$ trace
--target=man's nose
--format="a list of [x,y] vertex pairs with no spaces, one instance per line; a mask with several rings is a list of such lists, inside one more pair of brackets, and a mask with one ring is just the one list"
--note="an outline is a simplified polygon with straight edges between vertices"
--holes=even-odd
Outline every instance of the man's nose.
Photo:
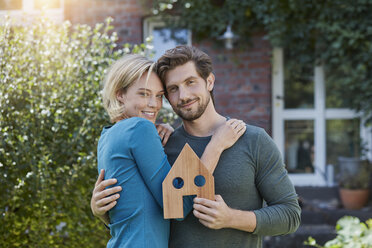
[[185,100],[190,98],[190,92],[184,87],[180,87],[179,90],[179,96],[180,100]]

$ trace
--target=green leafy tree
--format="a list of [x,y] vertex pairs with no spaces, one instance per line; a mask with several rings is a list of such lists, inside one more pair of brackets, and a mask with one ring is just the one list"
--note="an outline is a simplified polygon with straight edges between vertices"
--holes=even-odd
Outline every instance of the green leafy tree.
[[[289,70],[296,70],[296,66],[322,64],[326,66],[326,77],[332,91],[349,106],[358,111],[362,111],[371,123],[372,119],[372,52],[372,2],[368,0],[334,0],[330,1],[298,0],[264,0],[260,1],[252,0],[154,0],[153,5],[153,14],[159,15],[171,25],[185,27],[191,29],[195,38],[199,40],[212,38],[217,41],[220,36],[225,32],[227,25],[231,24],[233,32],[239,36],[240,43],[238,47],[245,49],[245,44],[249,44],[249,40],[253,33],[265,31],[272,45],[282,47],[286,49],[291,58],[297,58]],[[173,15],[177,15],[181,18],[174,19]]]
[[8,18],[0,27],[0,183],[1,187],[0,194],[0,247],[104,247],[109,238],[109,233],[98,219],[93,217],[90,208],[90,197],[97,176],[96,161],[96,147],[102,126],[108,124],[109,119],[101,105],[100,86],[109,65],[127,52],[144,53],[146,45],[125,45],[119,48],[116,43],[117,39],[116,33],[111,31],[110,18],[103,24],[98,24],[93,28],[86,25],[71,25],[68,21],[58,26],[43,18],[30,25],[16,26]]

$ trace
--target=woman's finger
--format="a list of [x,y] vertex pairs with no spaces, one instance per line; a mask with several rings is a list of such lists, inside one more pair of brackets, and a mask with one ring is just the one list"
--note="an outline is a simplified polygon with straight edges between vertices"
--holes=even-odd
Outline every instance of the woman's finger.
[[162,144],[164,147],[167,142],[171,134],[171,132],[167,132],[164,136],[162,140]]

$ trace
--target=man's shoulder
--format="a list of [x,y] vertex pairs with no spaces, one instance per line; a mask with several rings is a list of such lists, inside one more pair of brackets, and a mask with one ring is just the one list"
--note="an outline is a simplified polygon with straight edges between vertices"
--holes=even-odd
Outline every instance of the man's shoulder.
[[248,124],[246,124],[246,132],[252,134],[259,134],[263,132],[265,132],[265,130],[263,128],[256,126]]
[[246,124],[246,130],[243,136],[242,135],[243,139],[248,139],[246,140],[254,141],[258,139],[258,137],[266,133],[266,132],[263,128],[256,126],[248,124]]

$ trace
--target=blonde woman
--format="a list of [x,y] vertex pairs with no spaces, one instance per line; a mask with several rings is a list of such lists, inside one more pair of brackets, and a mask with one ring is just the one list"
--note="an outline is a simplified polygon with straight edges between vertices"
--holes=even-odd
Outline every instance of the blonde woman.
[[[105,170],[105,178],[116,178],[118,183],[122,190],[115,206],[109,212],[108,220],[112,238],[108,242],[107,247],[168,247],[169,229],[169,220],[163,219],[162,202],[162,191],[161,184],[170,169],[170,165],[164,152],[161,139],[154,124],[158,113],[162,106],[162,98],[165,92],[161,81],[153,69],[155,63],[140,55],[128,55],[112,65],[106,78],[103,90],[103,100],[104,106],[109,115],[113,125],[104,127],[98,144],[98,171]],[[208,167],[216,164],[223,150],[231,146],[245,132],[245,125],[242,121],[230,120],[215,133],[201,157],[202,162]],[[186,215],[192,208],[192,198],[183,201]]]

